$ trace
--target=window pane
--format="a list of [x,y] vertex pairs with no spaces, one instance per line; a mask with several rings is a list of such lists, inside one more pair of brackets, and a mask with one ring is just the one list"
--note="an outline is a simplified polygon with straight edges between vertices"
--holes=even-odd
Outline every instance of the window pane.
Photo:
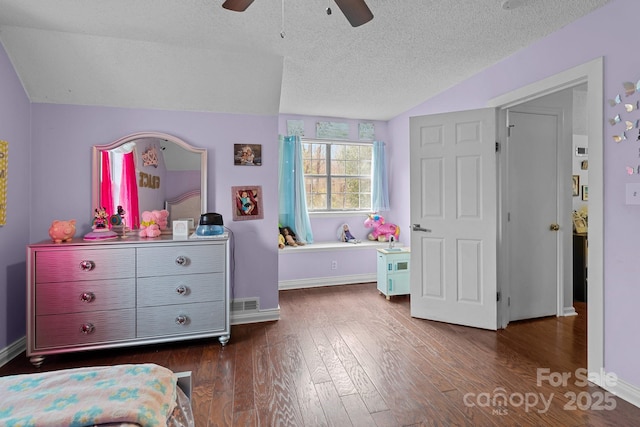
[[309,210],[369,210],[371,193],[371,167],[372,145],[307,141],[302,143],[305,180],[308,206]]

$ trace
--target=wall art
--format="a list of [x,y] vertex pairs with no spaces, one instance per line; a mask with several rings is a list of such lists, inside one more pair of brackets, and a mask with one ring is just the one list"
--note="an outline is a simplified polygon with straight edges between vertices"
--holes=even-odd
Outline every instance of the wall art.
[[349,139],[349,123],[331,122],[317,122],[316,127],[316,137],[324,139]]
[[359,139],[362,140],[373,141],[375,137],[375,131],[374,124],[372,123],[359,123]]
[[304,121],[302,120],[287,120],[287,136],[297,136],[301,137],[304,136]]
[[261,186],[232,186],[232,191],[233,221],[263,219],[262,191]]
[[234,144],[234,164],[244,166],[262,166],[261,151],[261,144]]

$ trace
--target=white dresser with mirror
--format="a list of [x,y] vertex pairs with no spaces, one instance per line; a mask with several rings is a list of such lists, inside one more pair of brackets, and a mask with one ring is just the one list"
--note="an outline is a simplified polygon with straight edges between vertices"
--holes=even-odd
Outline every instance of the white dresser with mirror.
[[45,355],[76,351],[168,342],[217,336],[223,346],[230,339],[229,300],[229,248],[227,236],[216,239],[175,239],[169,235],[153,239],[134,237],[98,242],[87,242],[79,238],[63,243],[42,242],[28,246],[27,331],[27,355],[35,366],[41,365]]
[[[171,233],[171,221],[189,219],[196,226],[201,213],[206,213],[207,152],[170,135],[156,132],[144,132],[129,135],[109,144],[93,146],[92,205],[86,216],[91,217],[95,208],[108,206],[109,213],[115,213],[118,205],[125,205],[125,236],[120,228],[115,239],[92,241],[83,239],[83,230],[79,230],[71,241],[56,243],[49,240],[29,245],[27,263],[27,357],[38,367],[46,355],[71,352],[216,337],[223,346],[230,339],[230,246],[227,234],[205,238],[174,237]],[[173,218],[170,211],[168,226],[158,238],[140,237],[137,229],[143,211],[159,210],[176,208]],[[128,181],[135,191],[120,191],[122,184],[116,177],[125,176],[124,153],[133,165]],[[127,212],[134,206],[139,208],[134,212]]]

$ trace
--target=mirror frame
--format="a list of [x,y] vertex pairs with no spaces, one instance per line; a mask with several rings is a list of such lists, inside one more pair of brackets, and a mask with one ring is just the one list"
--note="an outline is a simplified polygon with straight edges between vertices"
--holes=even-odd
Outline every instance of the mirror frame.
[[[144,138],[156,138],[172,142],[184,149],[193,153],[200,154],[201,162],[200,166],[201,174],[200,190],[201,204],[201,214],[207,212],[207,149],[203,148],[197,148],[193,146],[181,139],[169,134],[158,132],[140,132],[125,136],[111,143],[103,145],[94,145],[92,148],[92,188],[90,216],[92,218],[94,214],[94,209],[100,204],[100,171],[101,163],[99,153],[104,150],[108,150],[113,149],[132,141]],[[158,208],[164,210],[164,206]]]

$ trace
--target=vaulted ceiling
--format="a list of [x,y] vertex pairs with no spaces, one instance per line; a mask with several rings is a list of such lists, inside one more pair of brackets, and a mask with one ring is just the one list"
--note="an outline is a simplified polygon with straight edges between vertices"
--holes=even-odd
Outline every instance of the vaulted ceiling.
[[[352,28],[332,0],[283,0],[273,0],[257,0],[243,13],[222,9],[223,0],[0,0],[0,38],[32,102],[272,115],[281,113],[378,120],[387,120],[411,108],[607,3],[609,0],[509,0],[509,8],[502,8],[504,0],[365,0],[375,17],[371,22]],[[331,16],[324,11],[330,5]]]

